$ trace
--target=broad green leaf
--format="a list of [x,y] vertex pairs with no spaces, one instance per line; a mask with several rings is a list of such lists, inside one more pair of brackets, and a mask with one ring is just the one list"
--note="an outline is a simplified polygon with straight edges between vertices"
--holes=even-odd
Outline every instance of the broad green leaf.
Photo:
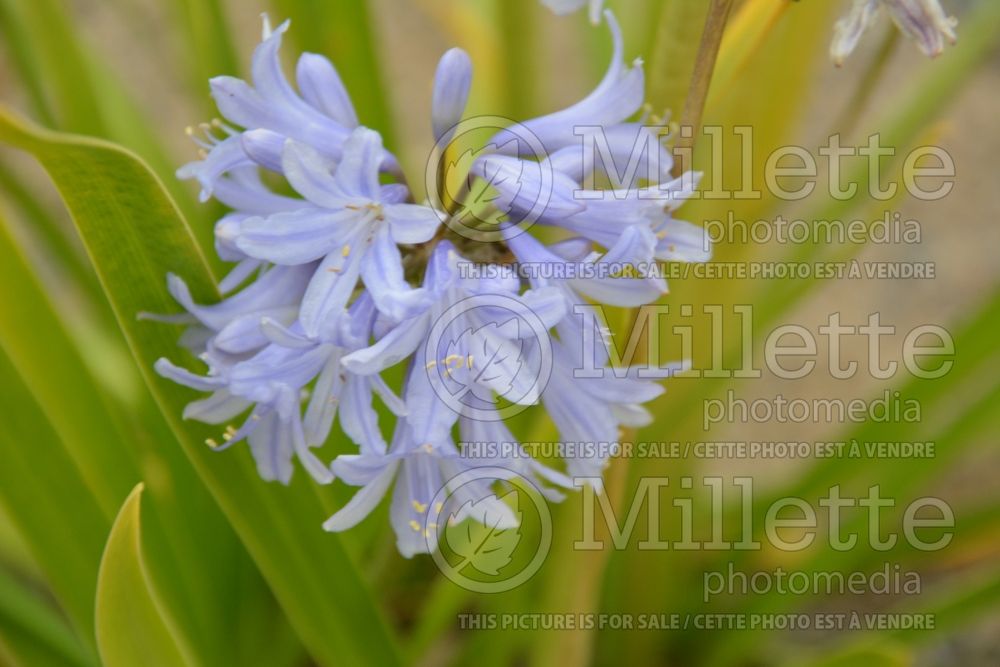
[[152,370],[156,358],[179,355],[176,329],[136,318],[139,312],[169,312],[175,308],[164,286],[165,275],[171,271],[186,278],[197,300],[217,298],[212,278],[187,225],[153,173],[133,154],[112,144],[93,139],[60,135],[32,127],[3,112],[0,116],[0,138],[32,152],[52,176],[75,220],[140,369],[183,448],[249,551],[305,644],[321,664],[348,663],[395,664],[395,648],[377,609],[337,537],[321,530],[326,515],[315,490],[302,477],[290,488],[260,481],[246,449],[217,454],[203,444],[208,437],[219,437],[212,428],[181,422],[182,408],[195,394],[158,377]]
[[20,216],[31,228],[33,235],[48,252],[52,261],[58,264],[77,285],[80,293],[100,298],[100,291],[93,271],[87,262],[84,251],[71,235],[71,230],[49,213],[39,200],[37,193],[32,192],[12,168],[0,162],[0,189],[6,196],[7,201],[18,209]]
[[[39,494],[55,494],[67,515],[73,513],[75,498],[67,497],[58,477],[48,475],[47,457],[60,457],[80,473],[88,484],[87,494],[103,505],[105,520],[109,522],[130,488],[143,477],[148,480],[152,514],[146,537],[155,544],[150,561],[154,577],[171,584],[164,588],[164,597],[177,623],[205,664],[217,663],[233,653],[233,644],[224,638],[235,629],[226,604],[239,584],[248,614],[255,608],[250,600],[264,592],[262,583],[239,578],[241,568],[254,568],[208,493],[203,487],[141,382],[126,348],[124,370],[138,382],[124,404],[107,396],[95,378],[107,376],[114,368],[94,366],[92,357],[105,361],[92,340],[77,341],[81,327],[77,323],[72,337],[68,330],[68,321],[49,299],[31,268],[12,243],[0,219],[0,253],[7,259],[0,267],[0,302],[8,316],[0,324],[0,347],[4,348],[59,438],[57,451],[39,459],[33,490]],[[10,511],[25,523],[33,520],[33,503],[13,504]],[[104,345],[125,347],[116,328]],[[90,568],[89,593],[96,570],[96,562],[83,565]],[[88,620],[80,624],[88,638],[92,633]],[[107,528],[102,527],[95,536],[102,542]],[[67,559],[82,555],[70,550]],[[194,524],[189,517],[200,517]]]
[[139,484],[127,498],[112,527],[101,562],[96,591],[96,632],[98,648],[104,667],[133,667],[140,664],[152,667],[180,667],[196,664],[186,654],[175,633],[166,623],[158,596],[148,575],[141,543],[141,529],[140,505],[143,486]]
[[120,447],[121,433],[115,429],[107,400],[94,386],[94,381],[64,329],[64,325],[56,316],[47,296],[34,278],[24,258],[14,245],[4,221],[0,219],[0,256],[5,258],[0,264],[0,306],[5,314],[0,320],[0,344],[48,418],[108,521],[114,516],[115,509],[138,478],[138,467],[130,452]]
[[93,596],[101,550],[112,521],[98,504],[77,467],[67,454],[59,438],[6,355],[0,349],[0,401],[4,414],[4,428],[0,430],[0,501],[62,607],[85,642],[92,642],[93,622]]
[[29,582],[24,582],[7,570],[0,568],[0,644],[6,644],[9,650],[19,655],[30,650],[28,647],[37,647],[37,653],[50,653],[50,659],[42,663],[38,655],[33,655],[31,665],[41,667],[42,664],[61,665],[76,667],[92,667],[97,664],[96,656],[83,646],[67,624],[65,619],[53,606],[40,598],[37,592],[31,589]]

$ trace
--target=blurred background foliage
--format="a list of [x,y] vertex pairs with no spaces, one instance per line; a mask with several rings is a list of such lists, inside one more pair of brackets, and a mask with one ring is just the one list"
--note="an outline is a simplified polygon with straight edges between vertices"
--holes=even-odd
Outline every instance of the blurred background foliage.
[[[272,0],[267,5],[221,0],[0,0],[1,54],[0,187],[0,665],[26,666],[399,664],[1000,665],[1000,495],[997,491],[1000,291],[997,175],[1000,6],[995,0],[946,1],[961,20],[959,45],[929,62],[885,26],[839,71],[825,57],[833,23],[846,1],[737,0],[722,45],[704,118],[708,125],[754,127],[754,156],[792,142],[814,152],[834,132],[857,144],[876,131],[903,156],[914,145],[941,144],[954,157],[959,175],[954,192],[942,202],[835,200],[818,192],[801,202],[700,200],[681,209],[687,220],[825,219],[880,219],[887,207],[922,223],[919,246],[719,244],[715,261],[871,259],[936,262],[935,281],[673,280],[669,306],[752,303],[756,341],[780,323],[816,327],[835,309],[854,324],[876,311],[898,328],[889,350],[916,324],[941,323],[956,335],[957,363],[944,379],[838,380],[816,374],[796,382],[677,378],[654,407],[658,419],[638,440],[901,440],[937,442],[937,457],[902,461],[615,460],[608,472],[610,500],[621,508],[644,476],[753,475],[758,527],[770,499],[794,494],[813,503],[835,483],[859,496],[875,483],[898,504],[929,493],[948,500],[959,518],[953,543],[944,551],[834,552],[821,542],[802,552],[638,551],[578,552],[580,497],[556,506],[553,550],[540,572],[523,586],[501,595],[473,595],[439,576],[429,558],[399,558],[383,512],[345,535],[325,534],[319,523],[351,494],[348,488],[316,489],[300,474],[289,489],[259,482],[245,450],[214,454],[202,444],[207,432],[178,418],[187,393],[151,375],[152,360],[175,351],[176,330],[136,319],[137,312],[171,310],[162,280],[167,270],[182,274],[202,298],[210,298],[223,269],[210,250],[216,206],[196,204],[194,187],[172,176],[195,152],[183,128],[214,117],[206,79],[217,74],[243,74],[260,31],[258,13],[292,19],[289,48],[328,54],[339,68],[364,123],[379,130],[417,184],[430,147],[429,102],[434,62],[447,47],[468,49],[476,68],[470,112],[525,118],[564,106],[590,90],[611,55],[606,30],[591,28],[582,15],[556,19],[534,0]],[[565,631],[508,633],[458,629],[457,613],[650,613],[835,611],[845,609],[935,612],[934,632]],[[627,56],[645,59],[650,109],[677,118],[685,103],[708,0],[620,0],[610,3],[625,28]],[[915,424],[733,424],[707,435],[700,429],[703,400],[722,396],[875,397],[887,389],[921,400],[925,419]],[[921,596],[842,599],[770,594],[701,601],[701,575],[732,561],[737,569],[876,571],[896,561],[923,576]],[[699,140],[694,166],[738,188],[740,149],[727,146],[713,162],[710,145]],[[665,511],[661,535],[677,540],[679,528]],[[530,431],[535,441],[555,437],[542,419]],[[707,345],[695,344],[695,366],[708,366]],[[899,181],[900,160],[889,160],[884,177]],[[739,345],[727,351],[727,365],[739,365]],[[848,178],[862,184],[869,176],[860,166]]]

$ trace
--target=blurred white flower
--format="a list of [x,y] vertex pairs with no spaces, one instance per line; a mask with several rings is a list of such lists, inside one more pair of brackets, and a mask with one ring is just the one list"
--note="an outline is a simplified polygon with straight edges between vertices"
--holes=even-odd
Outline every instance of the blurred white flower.
[[882,9],[888,12],[893,21],[904,34],[913,40],[925,55],[934,57],[943,53],[945,38],[951,43],[958,41],[954,30],[958,23],[957,19],[947,15],[938,0],[854,0],[850,11],[836,23],[834,39],[831,48],[831,57],[838,67],[853,52],[862,34],[875,23]]

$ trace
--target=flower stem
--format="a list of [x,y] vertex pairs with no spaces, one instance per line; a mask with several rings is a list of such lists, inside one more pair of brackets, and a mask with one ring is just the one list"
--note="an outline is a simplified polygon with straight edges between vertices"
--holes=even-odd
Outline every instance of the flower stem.
[[[677,156],[689,155],[700,127],[705,104],[707,98],[718,53],[725,27],[733,4],[733,0],[712,0],[706,20],[694,67],[690,90],[686,99],[680,122],[682,128],[688,128],[690,132],[683,132],[677,140]],[[678,176],[689,168],[682,159],[678,159],[674,166],[675,176]]]

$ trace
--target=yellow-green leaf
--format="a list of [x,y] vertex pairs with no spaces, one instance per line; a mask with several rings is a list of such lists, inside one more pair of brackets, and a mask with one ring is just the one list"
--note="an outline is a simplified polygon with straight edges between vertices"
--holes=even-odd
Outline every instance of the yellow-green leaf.
[[143,486],[139,483],[127,498],[112,527],[101,563],[97,584],[96,607],[96,631],[98,650],[105,667],[182,667],[193,663],[186,658],[176,638],[164,620],[160,605],[148,574],[142,553],[140,503]]

